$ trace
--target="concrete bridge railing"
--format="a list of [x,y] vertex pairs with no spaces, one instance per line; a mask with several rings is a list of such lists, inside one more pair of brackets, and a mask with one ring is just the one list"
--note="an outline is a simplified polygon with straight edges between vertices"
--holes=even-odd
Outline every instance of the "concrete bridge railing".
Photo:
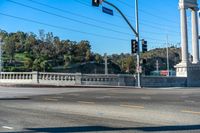
[[1,72],[0,75],[0,84],[17,84],[24,85],[28,84],[35,85],[45,85],[64,86],[69,86],[88,85],[97,85],[120,86],[134,86],[135,84],[135,80],[134,76],[126,75],[117,75],[111,74],[113,75],[95,74],[91,74],[71,73],[56,73],[36,72]]
[[[35,85],[66,86],[83,86],[81,85],[91,86],[136,86],[136,80],[134,76],[133,75],[113,74],[107,74],[109,75],[101,74],[91,74],[71,73],[56,73],[36,72],[1,72],[0,75],[0,85],[13,85],[11,84],[18,85]],[[142,87],[183,87],[188,85],[187,82],[187,78],[185,77],[154,77],[142,76]]]

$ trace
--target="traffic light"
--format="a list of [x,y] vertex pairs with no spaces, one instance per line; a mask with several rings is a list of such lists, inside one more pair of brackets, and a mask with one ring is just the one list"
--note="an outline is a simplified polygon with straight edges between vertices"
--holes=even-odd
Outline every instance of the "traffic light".
[[99,5],[101,1],[102,0],[92,0],[92,6],[100,7],[99,6]]
[[147,40],[146,42],[143,38],[142,40],[142,52],[144,53],[148,51],[147,46]]
[[131,42],[131,50],[132,54],[134,54],[138,52],[138,42],[136,40],[132,39]]

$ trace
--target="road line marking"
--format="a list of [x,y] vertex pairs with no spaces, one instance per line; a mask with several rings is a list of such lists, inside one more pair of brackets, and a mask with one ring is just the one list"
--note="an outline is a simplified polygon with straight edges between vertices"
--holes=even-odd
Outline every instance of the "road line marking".
[[12,130],[14,128],[12,127],[6,126],[2,126],[2,128]]
[[58,101],[58,99],[46,98],[43,100],[50,101]]
[[82,101],[78,101],[78,103],[89,104],[94,104],[94,102],[90,102]]
[[187,110],[183,110],[180,112],[185,113],[196,114],[200,115],[200,112],[191,111]]
[[51,98],[53,99],[62,99],[64,97],[58,96],[54,97]]
[[145,97],[141,97],[141,99],[146,100],[151,100],[151,97],[149,96],[143,96]]
[[133,108],[144,109],[144,107],[143,106],[139,106],[129,105],[121,105],[119,106],[124,107]]

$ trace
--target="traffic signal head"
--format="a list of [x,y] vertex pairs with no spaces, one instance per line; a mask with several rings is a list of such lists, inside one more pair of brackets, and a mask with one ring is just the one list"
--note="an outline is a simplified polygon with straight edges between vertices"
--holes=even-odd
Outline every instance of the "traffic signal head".
[[131,42],[131,50],[132,54],[134,54],[138,52],[138,42],[137,41],[132,39]]
[[148,51],[147,46],[147,40],[146,42],[143,38],[142,43],[142,52],[147,52]]
[[92,0],[92,6],[100,7],[99,6],[99,5],[101,2],[100,1],[102,0]]

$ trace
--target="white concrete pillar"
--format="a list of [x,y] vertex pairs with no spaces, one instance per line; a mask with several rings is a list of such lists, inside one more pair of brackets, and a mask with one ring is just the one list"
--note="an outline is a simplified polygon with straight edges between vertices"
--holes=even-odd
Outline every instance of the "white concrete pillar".
[[193,62],[191,63],[195,64],[199,63],[199,47],[198,32],[198,23],[197,14],[198,8],[193,8],[195,9],[191,9],[191,17],[192,21],[191,19],[192,25],[192,48]]
[[182,63],[186,63],[187,65],[188,61],[188,35],[187,26],[187,22],[186,9],[184,7],[180,7],[180,11],[181,27],[181,37],[182,53]]

